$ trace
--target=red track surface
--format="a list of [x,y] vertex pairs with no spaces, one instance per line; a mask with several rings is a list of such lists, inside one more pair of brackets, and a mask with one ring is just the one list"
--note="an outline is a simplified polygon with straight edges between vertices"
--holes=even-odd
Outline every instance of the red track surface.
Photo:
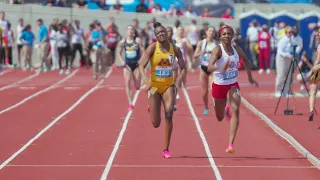
[[[110,155],[113,150],[127,112],[127,101],[124,88],[124,82],[121,70],[115,70],[104,82],[101,87],[97,89],[47,131],[43,134],[0,171],[0,179],[9,180],[23,179],[38,180],[42,179],[77,180],[83,180],[100,179]],[[215,179],[215,175],[209,162],[207,155],[182,91],[179,91],[181,98],[178,102],[178,110],[174,115],[174,128],[170,150],[175,158],[170,160],[162,159],[161,154],[163,149],[165,120],[159,129],[153,129],[147,110],[147,96],[146,92],[141,92],[113,162],[107,180],[140,179],[175,179]],[[236,152],[232,155],[225,153],[228,140],[229,122],[217,122],[214,115],[213,108],[210,109],[210,115],[206,117],[202,116],[203,106],[199,84],[198,72],[188,74],[188,91],[192,105],[197,116],[215,162],[223,179],[264,179],[299,180],[320,179],[320,171],[316,169],[283,139],[274,133],[264,122],[260,120],[244,107],[241,108],[240,127],[236,141]],[[22,105],[0,115],[0,142],[4,145],[0,150],[0,160],[1,164],[56,118],[68,109],[90,89],[100,81],[92,81],[91,71],[82,69],[76,75],[58,87],[42,94],[34,98]],[[272,94],[273,85],[266,85],[254,90],[242,85],[242,95],[273,120],[294,137],[311,152],[316,154],[320,148],[316,145],[316,138],[310,144],[305,138],[312,137],[310,131],[316,126],[304,120],[288,120],[287,116],[280,115],[272,116],[273,111],[276,103],[274,98],[267,101],[263,96],[263,104],[257,98],[252,96],[253,92],[265,91]],[[27,90],[16,88],[3,91],[7,96],[2,96],[0,107],[5,108],[36,92],[53,84],[65,77],[50,72],[37,77],[19,86],[33,86],[37,89]],[[11,72],[0,77],[9,77],[18,81],[26,77],[22,72]],[[262,75],[258,78],[263,82],[275,81]],[[241,73],[239,82],[246,82],[245,74]],[[283,107],[279,106],[279,112],[283,111]],[[6,84],[14,83],[9,80]],[[320,134],[315,130],[314,134]]]

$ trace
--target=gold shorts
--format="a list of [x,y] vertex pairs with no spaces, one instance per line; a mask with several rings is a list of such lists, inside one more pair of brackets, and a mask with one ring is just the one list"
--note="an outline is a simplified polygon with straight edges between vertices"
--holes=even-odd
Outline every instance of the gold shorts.
[[170,86],[174,86],[174,83],[169,83],[171,84],[160,82],[162,83],[158,82],[151,82],[150,80],[150,87],[151,85],[150,93],[153,94],[156,92],[157,92],[162,95]]

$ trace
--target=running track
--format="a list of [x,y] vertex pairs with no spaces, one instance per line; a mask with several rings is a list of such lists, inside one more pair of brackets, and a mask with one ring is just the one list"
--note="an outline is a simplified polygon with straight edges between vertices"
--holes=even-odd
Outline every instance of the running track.
[[[296,180],[315,180],[320,179],[320,171],[290,144],[271,129],[265,122],[242,104],[241,111],[240,127],[236,141],[236,152],[232,155],[225,153],[228,140],[229,123],[226,121],[216,122],[212,108],[208,117],[202,115],[203,108],[199,83],[198,71],[188,74],[188,88],[179,90],[178,110],[174,115],[174,128],[172,140],[171,151],[174,158],[170,160],[163,159],[160,154],[163,149],[164,131],[164,121],[159,129],[153,129],[146,109],[147,105],[147,94],[143,91],[135,92],[136,108],[128,113],[122,71],[117,69],[112,71],[107,79],[94,81],[90,70],[81,69],[68,76],[60,75],[54,72],[36,75],[26,81],[18,82],[34,73],[15,70],[1,75],[0,87],[10,87],[1,91],[0,111],[8,110],[0,114],[0,141],[2,145],[0,151],[0,179],[7,180],[25,179],[40,180],[74,180],[90,180],[105,179],[112,180],[183,179],[210,180],[214,179],[235,180],[267,179]],[[307,123],[307,114],[298,117],[282,115],[285,100],[280,104],[278,115],[272,115],[277,98],[271,98],[273,87],[274,75],[255,75],[261,84],[260,88],[252,88],[246,84],[245,72],[241,72],[239,79],[242,86],[242,95],[259,110],[292,136],[315,156],[320,157],[320,148],[317,144],[320,132],[316,130],[318,116],[315,116],[315,123]],[[299,102],[296,108],[306,113],[307,98],[296,98],[293,102]]]

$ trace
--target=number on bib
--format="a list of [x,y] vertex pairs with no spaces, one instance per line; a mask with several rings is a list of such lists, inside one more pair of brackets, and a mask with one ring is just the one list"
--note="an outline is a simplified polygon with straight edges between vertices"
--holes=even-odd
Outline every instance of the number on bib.
[[129,58],[135,58],[137,56],[137,52],[135,51],[126,51],[126,57]]
[[172,75],[172,68],[170,67],[156,67],[155,75],[158,77],[163,78],[170,78]]
[[204,62],[205,61],[209,61],[211,56],[211,54],[207,53],[205,53],[203,57]]
[[236,78],[238,75],[238,71],[234,71],[230,72],[225,72],[223,75],[223,79],[226,80]]

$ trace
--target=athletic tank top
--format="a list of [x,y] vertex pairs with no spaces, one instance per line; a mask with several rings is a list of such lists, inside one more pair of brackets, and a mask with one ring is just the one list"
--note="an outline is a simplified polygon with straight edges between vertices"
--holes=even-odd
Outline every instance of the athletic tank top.
[[115,31],[111,28],[109,29],[108,30],[107,38],[108,40],[107,44],[108,48],[116,48],[117,44],[117,39],[118,35],[116,31]]
[[222,54],[221,58],[217,60],[215,66],[219,68],[213,72],[213,81],[215,84],[222,85],[227,85],[232,84],[237,82],[239,56],[235,48],[232,45],[233,55],[229,56],[226,52],[222,44],[219,44],[221,48]]
[[129,43],[128,44],[125,38],[124,44],[125,56],[125,60],[126,64],[134,64],[138,62],[140,58],[140,50],[139,46],[134,39],[133,42]]
[[72,36],[72,44],[81,44],[83,36],[82,38],[82,36],[84,32],[85,31],[81,28],[76,28],[74,34]]
[[184,43],[187,43],[183,41],[185,41],[185,38],[184,38],[182,39],[178,42],[176,40],[175,45],[175,46],[180,48],[182,55],[183,58],[186,63],[186,44]]
[[174,50],[174,46],[171,42],[170,44],[170,48],[169,52],[162,52],[160,49],[159,44],[160,43],[156,42],[156,47],[153,55],[150,60],[151,70],[150,74],[151,80],[150,78],[151,82],[165,83],[168,84],[174,84],[174,78],[172,74],[173,64],[174,66],[175,55]]
[[203,56],[202,58],[201,56],[201,65],[206,66],[208,66],[208,64],[210,60],[211,55],[211,51],[213,50],[216,45],[216,41],[214,39],[213,42],[210,44],[208,44],[206,40],[207,39],[203,39],[201,49],[202,52],[205,52]]
[[198,41],[198,37],[199,39],[197,32],[197,26],[195,25],[190,25],[190,31],[187,36],[191,44],[192,45],[196,45]]

